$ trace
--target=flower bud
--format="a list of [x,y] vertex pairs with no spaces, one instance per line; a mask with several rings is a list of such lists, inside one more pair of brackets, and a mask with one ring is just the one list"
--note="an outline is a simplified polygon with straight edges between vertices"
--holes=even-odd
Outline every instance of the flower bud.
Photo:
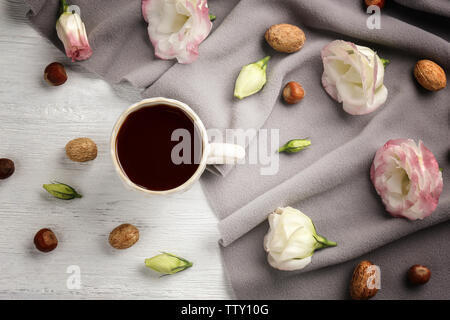
[[246,65],[242,68],[238,77],[235,84],[234,96],[239,99],[242,99],[246,97],[254,94],[260,91],[263,87],[267,81],[266,77],[266,73],[267,63],[271,56],[266,56],[266,57],[254,63]]
[[277,151],[279,152],[296,153],[306,148],[311,145],[311,141],[307,139],[295,139],[289,141]]
[[64,200],[70,200],[76,198],[80,198],[83,196],[79,194],[78,194],[76,190],[68,185],[61,183],[54,183],[52,184],[44,184],[43,187],[45,190],[55,197]]
[[176,273],[184,270],[191,267],[194,264],[182,258],[169,253],[164,252],[151,258],[145,259],[145,265],[150,268],[160,273],[168,275]]
[[89,44],[84,23],[83,23],[79,14],[69,11],[68,6],[65,0],[61,0],[61,9],[62,13],[57,21],[56,26],[57,35],[63,43],[65,49],[66,55],[74,61],[78,60],[79,61],[88,59],[92,54],[92,50]]

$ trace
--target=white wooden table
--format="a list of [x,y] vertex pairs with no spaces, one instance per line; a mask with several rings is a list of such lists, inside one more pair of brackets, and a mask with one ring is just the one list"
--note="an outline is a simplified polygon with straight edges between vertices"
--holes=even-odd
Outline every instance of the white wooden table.
[[[186,193],[170,198],[149,198],[124,188],[113,170],[108,151],[109,135],[115,120],[126,107],[140,99],[138,92],[111,87],[108,83],[76,66],[67,67],[68,81],[62,87],[51,87],[43,81],[44,66],[54,61],[68,62],[67,58],[31,28],[25,16],[26,10],[22,0],[0,0],[0,158],[5,157],[15,160],[16,171],[13,176],[0,182],[0,299],[208,299],[232,298],[232,293],[223,271],[218,242],[217,220],[207,203],[199,184]],[[161,278],[144,266],[144,258],[154,256],[160,251],[168,251],[184,257],[194,262],[194,267],[181,273]],[[98,145],[100,151],[96,160],[83,164],[72,162],[65,157],[64,146],[70,139],[84,136],[92,138]],[[133,248],[120,251],[111,248],[108,243],[109,232],[118,225],[126,222],[134,224],[140,229],[141,239]],[[64,182],[76,188],[85,197],[69,201],[59,200],[51,197],[42,189],[42,184],[53,180]],[[60,243],[56,250],[45,255],[34,248],[33,239],[36,232],[43,227],[48,227],[55,231]],[[67,288],[68,267],[74,265],[81,269],[81,288]]]

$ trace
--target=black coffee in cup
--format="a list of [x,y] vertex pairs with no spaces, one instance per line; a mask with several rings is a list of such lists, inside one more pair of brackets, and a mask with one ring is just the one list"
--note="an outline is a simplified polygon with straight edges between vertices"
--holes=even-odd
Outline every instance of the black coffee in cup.
[[116,138],[116,153],[118,161],[124,174],[135,184],[148,190],[159,191],[171,190],[182,185],[192,177],[199,167],[199,163],[203,153],[203,148],[201,132],[191,117],[178,107],[162,104],[150,106],[145,106],[129,114],[120,126]]

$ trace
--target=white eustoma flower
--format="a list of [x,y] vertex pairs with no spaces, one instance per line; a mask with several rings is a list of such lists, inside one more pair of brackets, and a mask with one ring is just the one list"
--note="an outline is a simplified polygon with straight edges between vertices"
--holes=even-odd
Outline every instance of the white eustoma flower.
[[274,268],[287,271],[302,269],[308,265],[315,250],[331,246],[337,246],[336,242],[329,241],[325,238],[317,234],[315,227],[311,219],[300,211],[291,207],[279,208],[268,217],[270,228],[264,239],[264,247],[268,255],[268,262]]
[[145,21],[148,22],[148,30],[149,36],[155,50],[155,56],[166,60],[176,58],[179,63],[188,64],[196,60],[198,56],[198,46],[210,33],[212,26],[209,15],[209,10],[206,0],[142,0],[142,11]]
[[79,14],[71,11],[65,0],[61,0],[61,5],[62,13],[57,21],[56,26],[57,35],[63,43],[65,49],[66,55],[74,61],[79,61],[88,59],[92,54],[93,52],[89,44],[87,35],[84,23],[83,23]]
[[323,59],[324,71],[322,78],[322,84],[327,93],[334,99],[343,104],[343,109],[348,113],[354,115],[360,115],[372,112],[382,105],[387,100],[388,90],[383,84],[384,76],[384,67],[383,63],[377,54],[369,48],[356,45],[352,43],[341,40],[335,40],[321,50],[322,61]]

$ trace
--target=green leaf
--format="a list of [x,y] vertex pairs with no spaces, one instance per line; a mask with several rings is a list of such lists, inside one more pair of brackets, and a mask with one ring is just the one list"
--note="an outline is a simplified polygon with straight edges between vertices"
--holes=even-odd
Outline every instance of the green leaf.
[[311,140],[305,139],[294,139],[289,141],[286,144],[277,150],[280,154],[282,152],[291,153],[295,153],[300,151],[310,146],[311,144]]
[[216,20],[216,16],[212,14],[209,14],[209,18],[212,23],[214,20]]
[[386,68],[386,67],[390,62],[390,60],[382,58],[380,58],[383,64],[384,68]]
[[44,184],[43,187],[46,191],[55,197],[59,199],[66,200],[70,200],[76,198],[81,198],[82,196],[73,188],[68,185],[62,183],[56,182],[55,183],[49,184]]

